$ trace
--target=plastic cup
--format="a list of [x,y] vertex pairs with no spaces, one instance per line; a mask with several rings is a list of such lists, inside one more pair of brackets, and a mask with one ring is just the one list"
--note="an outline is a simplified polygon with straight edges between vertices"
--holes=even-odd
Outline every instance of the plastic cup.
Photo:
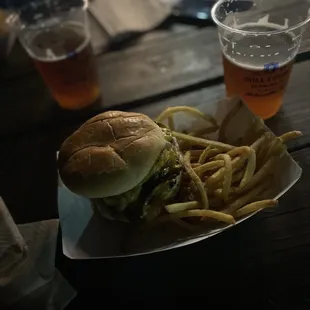
[[90,36],[87,19],[87,2],[81,1],[64,1],[47,0],[39,2],[32,2],[20,8],[18,19],[18,30],[20,40],[27,52],[33,60],[38,71],[39,71],[50,90],[53,96],[62,108],[69,109],[79,109],[87,107],[96,101],[100,94],[100,90],[94,57],[90,43]]
[[238,95],[245,101],[252,112],[264,119],[274,116],[279,110],[282,104],[284,95],[291,73],[294,60],[299,50],[303,33],[309,20],[309,4],[307,0],[298,1],[293,0],[219,0],[212,9],[212,18],[218,26],[219,38],[223,55],[224,76],[227,96]]

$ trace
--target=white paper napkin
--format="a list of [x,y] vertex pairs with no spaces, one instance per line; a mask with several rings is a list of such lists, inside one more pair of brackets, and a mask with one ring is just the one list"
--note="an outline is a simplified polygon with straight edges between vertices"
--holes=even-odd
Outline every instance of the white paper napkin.
[[[23,309],[26,304],[37,309],[60,310],[64,308],[71,299],[75,297],[75,292],[55,267],[55,257],[59,220],[52,220],[20,225],[16,225],[13,220],[2,199],[0,197],[0,309]],[[40,303],[40,307],[35,307],[38,303]]]
[[89,10],[96,19],[97,21],[108,34],[110,37],[114,37],[120,34],[131,32],[142,32],[147,31],[155,27],[170,15],[173,2],[160,0],[92,0],[89,5]]

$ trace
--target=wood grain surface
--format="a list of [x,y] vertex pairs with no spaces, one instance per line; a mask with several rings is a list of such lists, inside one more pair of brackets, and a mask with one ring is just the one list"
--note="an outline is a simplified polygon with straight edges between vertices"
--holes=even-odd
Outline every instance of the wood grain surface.
[[[153,116],[168,105],[186,104],[191,105],[200,102],[212,101],[225,95],[223,84],[212,87],[212,80],[174,91],[173,83],[186,83],[190,74],[177,73],[182,63],[171,68],[165,79],[159,74],[155,74],[149,79],[140,79],[141,86],[134,77],[127,85],[123,76],[124,83],[117,83],[112,87],[113,81],[108,85],[103,85],[103,100],[87,110],[72,112],[59,109],[51,98],[40,77],[36,74],[15,78],[13,89],[11,79],[3,81],[0,86],[3,95],[1,99],[0,112],[0,135],[9,137],[24,134],[36,133],[40,130],[46,130],[72,124],[78,124],[93,115],[108,109],[139,110]],[[276,134],[293,129],[303,131],[305,135],[299,143],[308,143],[309,131],[308,121],[310,116],[308,112],[310,95],[307,90],[310,84],[310,61],[303,61],[295,65],[288,89],[285,95],[283,108],[277,116],[267,123]],[[126,101],[131,97],[130,92],[134,96],[134,89],[140,89],[141,92],[148,93],[151,97],[145,99],[141,98],[132,102]],[[111,58],[107,63],[107,72],[113,73],[113,64],[121,71],[122,65],[118,64],[111,53]],[[212,63],[213,68],[209,73],[222,70],[222,65],[220,61],[218,64]],[[199,76],[208,75],[206,70],[201,70]],[[129,58],[135,58],[135,53],[129,51]],[[156,97],[151,95],[157,86]],[[150,44],[150,52],[152,49],[152,44]],[[141,67],[144,63],[140,61]],[[173,80],[169,80],[168,75]],[[215,83],[220,83],[221,79]],[[15,91],[16,87],[20,91]],[[162,93],[166,89],[167,93]]]
[[[156,29],[155,31],[147,32],[136,40],[133,40],[129,46],[129,50],[143,50],[145,44],[147,49],[148,43],[156,41],[164,48],[164,44],[159,43],[164,39],[174,41],[176,33],[179,37],[184,35],[184,41],[189,36],[193,36],[192,40],[198,40],[192,44],[184,44],[185,48],[189,48],[195,52],[195,50],[201,48],[201,43],[205,45],[206,39],[208,46],[212,45],[216,50],[219,50],[219,44],[217,36],[216,26],[204,28],[195,32],[195,25],[177,24],[171,25],[169,24],[167,28]],[[17,42],[14,47],[6,62],[2,62],[1,66],[0,78],[10,78],[19,75],[23,75],[33,71],[34,69],[31,59],[26,54],[20,47],[20,46]],[[90,30],[92,38],[92,44],[95,54],[97,55],[105,53],[98,58],[106,58],[106,52],[112,39],[91,14],[90,15]],[[310,26],[307,26],[300,49],[300,53],[306,53],[310,51]],[[113,52],[116,58],[123,58],[122,55],[124,53],[123,49]],[[207,54],[204,54],[205,58],[209,58]],[[203,42],[200,42],[200,38],[202,38]],[[126,65],[126,59],[123,60]],[[213,32],[212,36],[209,32]]]
[[[136,106],[160,101],[165,98],[222,82],[222,76],[223,72],[220,49],[215,28],[211,28],[186,31],[178,31],[169,35],[163,31],[152,39],[143,40],[138,44],[123,50],[103,55],[97,59],[100,76],[102,93],[102,100],[88,110],[76,112],[71,112],[60,110],[52,98],[40,76],[34,70],[26,71],[29,67],[33,68],[32,63],[17,43],[8,62],[3,65],[0,74],[1,83],[0,88],[1,97],[0,114],[0,135],[5,136],[16,133],[24,133],[31,129],[37,130],[42,127],[86,118],[101,111],[112,108],[127,109]],[[298,89],[308,86],[308,75],[302,65],[295,65],[293,82]],[[287,115],[291,118],[292,114],[300,117],[301,108],[295,109],[290,101],[290,108],[281,112],[288,128],[289,127]],[[299,98],[303,108],[307,108],[307,101]],[[277,127],[276,120],[273,125]]]
[[[203,300],[204,306],[215,304],[239,305],[251,298],[251,304],[284,308],[297,300],[307,303],[310,298],[310,271],[309,188],[308,181],[310,170],[310,91],[310,62],[306,53],[301,56],[301,62],[295,65],[290,83],[285,96],[283,107],[278,115],[266,123],[277,135],[290,130],[302,130],[305,136],[289,145],[294,157],[304,169],[303,177],[291,191],[281,199],[280,206],[276,209],[263,212],[250,220],[205,242],[177,250],[139,258],[98,261],[70,261],[63,256],[59,247],[57,258],[57,265],[62,273],[80,290],[81,296],[72,307],[79,305],[90,306],[93,302],[112,301],[116,305],[127,301],[138,307],[157,308],[163,305],[160,296],[168,296],[167,306],[184,305],[188,296],[191,306]],[[225,93],[222,76],[221,54],[215,28],[209,28],[167,33],[163,31],[148,34],[150,39],[140,38],[137,43],[121,50],[103,54],[98,58],[103,100],[87,110],[78,112],[61,111],[56,105],[38,74],[33,69],[31,62],[17,44],[9,61],[0,71],[0,91],[1,95],[0,114],[0,193],[17,223],[24,223],[57,217],[57,186],[56,153],[62,141],[76,129],[85,119],[106,109],[134,110],[154,116],[167,106],[178,105],[191,105],[220,99]],[[306,35],[301,52],[310,51],[308,35]],[[151,303],[142,303],[152,295]],[[137,296],[142,300],[140,305],[135,300]]]
[[[310,143],[310,128],[309,124],[310,120],[310,93],[308,90],[310,83],[310,60],[295,64],[287,90],[284,97],[284,103],[279,113],[273,118],[265,122],[267,125],[276,135],[280,135],[286,132],[294,130],[299,130],[303,132],[304,136],[290,143],[290,148],[301,147]],[[138,111],[147,114],[152,117],[156,117],[161,111],[170,106],[183,105],[193,106],[202,103],[214,102],[220,100],[225,94],[225,88],[224,84],[214,86],[200,89],[196,91],[190,92],[164,100],[150,104],[137,107],[129,110]]]
[[57,218],[57,181],[56,158],[55,144],[53,141],[53,135],[45,133],[36,136],[31,138],[17,139],[5,141],[1,140],[0,165],[0,193],[14,219],[17,224],[26,223]]

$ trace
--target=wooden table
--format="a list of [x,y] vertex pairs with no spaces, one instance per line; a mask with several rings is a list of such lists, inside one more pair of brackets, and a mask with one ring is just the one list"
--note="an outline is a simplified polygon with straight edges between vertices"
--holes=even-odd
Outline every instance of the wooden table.
[[[280,200],[280,206],[275,210],[262,212],[250,220],[215,237],[188,247],[143,257],[100,261],[71,261],[58,252],[57,265],[61,271],[78,290],[80,294],[68,309],[110,302],[115,306],[124,305],[128,302],[139,308],[157,308],[162,305],[171,307],[182,304],[205,306],[232,305],[239,306],[243,304],[280,307],[292,304],[295,310],[307,305],[310,299],[310,186],[308,180],[310,173],[310,61],[306,52],[298,57],[285,98],[284,106],[277,116],[266,123],[277,134],[293,129],[303,131],[304,137],[290,145],[290,152],[304,169],[303,176],[293,189]],[[108,109],[135,110],[154,116],[166,106],[177,105],[192,105],[198,102],[214,101],[224,96],[223,73],[220,50],[215,27],[202,28],[189,27],[180,31],[161,29],[127,48],[98,56],[98,64],[102,86],[103,100],[89,110],[77,112],[61,111],[51,98],[42,81],[21,49],[16,46],[5,70],[1,70],[0,139],[1,144],[0,161],[0,192],[17,223],[21,223],[57,217],[57,175],[55,154],[63,140],[88,117]],[[301,50],[309,50],[307,40]]]

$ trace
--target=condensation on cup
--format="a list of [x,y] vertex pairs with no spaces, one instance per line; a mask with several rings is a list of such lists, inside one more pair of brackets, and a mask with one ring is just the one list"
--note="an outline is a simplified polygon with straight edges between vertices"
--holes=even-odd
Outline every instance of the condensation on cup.
[[54,98],[62,108],[69,109],[79,109],[84,108],[94,103],[100,97],[100,90],[98,76],[96,70],[95,60],[90,43],[90,35],[87,24],[86,5],[84,2],[78,5],[71,7],[69,3],[60,5],[58,1],[46,1],[38,3],[32,3],[22,8],[19,17],[20,28],[19,33],[19,38],[27,52],[33,60],[37,69],[48,86]]
[[284,0],[251,0],[247,1],[221,0],[212,8],[212,16],[218,27],[220,42],[223,54],[224,76],[227,95],[240,95],[255,114],[265,119],[272,117],[278,112],[282,104],[284,95],[291,73],[293,64],[300,47],[302,35],[309,18],[308,12],[309,6],[308,1]]

